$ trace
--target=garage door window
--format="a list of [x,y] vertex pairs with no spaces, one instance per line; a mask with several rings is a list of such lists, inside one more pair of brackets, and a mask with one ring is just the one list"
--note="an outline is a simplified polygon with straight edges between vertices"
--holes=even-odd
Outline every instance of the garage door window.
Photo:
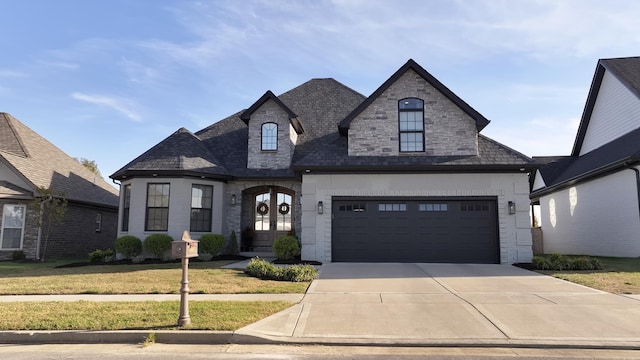
[[448,204],[444,203],[431,203],[427,204],[419,204],[419,211],[424,212],[441,212],[448,211]]
[[461,203],[460,206],[460,211],[467,212],[488,212],[489,210],[489,204],[485,203],[479,204],[481,203]]
[[338,211],[341,212],[365,212],[366,210],[366,205],[362,203],[357,203],[353,204],[349,204],[341,205],[338,207]]
[[407,204],[405,203],[380,203],[377,209],[381,212],[403,212],[407,211]]

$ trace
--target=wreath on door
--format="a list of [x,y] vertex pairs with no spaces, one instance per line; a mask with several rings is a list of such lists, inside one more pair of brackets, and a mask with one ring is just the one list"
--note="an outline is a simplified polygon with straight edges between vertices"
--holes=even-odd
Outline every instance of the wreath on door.
[[265,215],[268,213],[269,209],[268,205],[266,203],[262,202],[263,203],[258,204],[257,209],[257,213],[261,215]]
[[281,215],[285,215],[289,213],[290,211],[290,205],[284,202],[279,205],[278,210]]

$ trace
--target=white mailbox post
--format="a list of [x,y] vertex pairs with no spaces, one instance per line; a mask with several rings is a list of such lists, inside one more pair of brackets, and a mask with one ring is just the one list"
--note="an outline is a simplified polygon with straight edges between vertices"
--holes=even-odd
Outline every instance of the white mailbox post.
[[182,240],[172,242],[172,256],[175,258],[182,258],[182,277],[180,293],[181,293],[180,315],[178,319],[178,326],[181,326],[191,324],[188,305],[188,297],[189,291],[188,282],[188,270],[189,258],[198,256],[198,241],[192,240],[188,231],[184,231],[182,238]]

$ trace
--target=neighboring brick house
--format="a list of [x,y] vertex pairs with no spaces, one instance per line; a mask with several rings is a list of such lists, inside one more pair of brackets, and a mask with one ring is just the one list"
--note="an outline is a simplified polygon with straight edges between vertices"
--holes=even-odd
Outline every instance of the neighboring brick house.
[[503,263],[528,262],[532,258],[529,206],[528,174],[536,167],[531,159],[480,134],[489,121],[453,93],[413,60],[409,60],[368,98],[332,79],[313,79],[278,96],[269,91],[248,108],[194,133],[182,128],[110,176],[121,183],[119,235],[130,234],[141,238],[160,231],[178,239],[184,230],[190,230],[194,239],[206,232],[220,233],[228,237],[232,231],[240,236],[247,228],[252,235],[251,250],[270,251],[275,238],[292,231],[301,239],[302,259],[323,261]]
[[636,257],[640,255],[640,57],[602,59],[598,61],[572,151],[570,156],[539,158],[543,164],[532,179],[532,203],[540,205],[540,223],[543,233],[544,253],[580,254],[606,256]]
[[0,260],[11,260],[15,251],[23,251],[28,259],[40,259],[43,255],[43,237],[34,218],[34,211],[31,205],[34,201],[38,188],[46,188],[64,193],[69,204],[63,221],[54,228],[50,234],[45,258],[53,258],[87,256],[89,252],[99,249],[113,248],[116,236],[117,220],[118,190],[96,175],[25,125],[7,113],[0,113]]

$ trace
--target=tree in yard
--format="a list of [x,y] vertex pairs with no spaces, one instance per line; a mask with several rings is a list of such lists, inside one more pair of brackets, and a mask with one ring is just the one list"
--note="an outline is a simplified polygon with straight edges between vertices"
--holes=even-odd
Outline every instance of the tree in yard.
[[75,158],[75,160],[76,160],[86,168],[93,172],[96,175],[101,176],[99,171],[98,166],[94,160],[89,160],[85,158]]
[[36,197],[32,204],[32,208],[34,209],[36,223],[39,228],[43,240],[41,261],[44,262],[50,235],[53,229],[63,220],[67,210],[67,205],[66,194],[63,192],[58,192],[54,189],[50,188],[38,187]]

